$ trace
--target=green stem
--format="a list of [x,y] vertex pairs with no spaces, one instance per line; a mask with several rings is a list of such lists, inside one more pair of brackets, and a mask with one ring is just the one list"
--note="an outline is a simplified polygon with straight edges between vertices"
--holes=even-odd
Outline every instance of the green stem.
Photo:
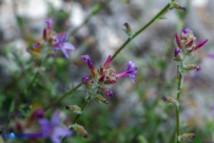
[[[88,104],[91,98],[89,96],[84,102],[82,106],[81,107],[81,111],[83,111]],[[78,120],[81,114],[79,114],[77,115],[76,116],[74,120],[73,123],[74,125]]]
[[33,77],[31,81],[27,87],[26,89],[26,93],[28,93],[28,92],[32,87],[39,75],[39,72],[41,71],[39,71],[41,67],[46,61],[48,59],[48,55],[45,57],[44,58],[39,65],[38,72],[37,70]]
[[80,87],[82,86],[82,83],[80,83],[78,84],[67,92],[64,93],[61,97],[56,100],[52,102],[47,106],[44,108],[45,111],[49,109],[51,107],[59,103],[65,98],[71,94],[75,91]]
[[171,7],[171,3],[173,1],[169,1],[171,2],[168,2],[168,4],[158,13],[144,26],[137,31],[124,42],[120,47],[114,54],[111,59],[112,60],[118,55],[120,51],[124,49],[128,44],[130,42],[141,33],[146,29],[159,18],[165,14]]
[[176,98],[178,103],[176,107],[176,143],[181,143],[179,139],[180,131],[180,106],[179,102],[180,104],[180,99],[182,87],[183,80],[182,69],[182,64],[183,63],[177,65],[177,96]]

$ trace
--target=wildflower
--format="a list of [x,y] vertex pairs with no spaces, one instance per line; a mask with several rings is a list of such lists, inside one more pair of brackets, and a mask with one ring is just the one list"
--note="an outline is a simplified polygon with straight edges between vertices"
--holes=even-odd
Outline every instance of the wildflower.
[[207,43],[208,39],[203,40],[199,42],[196,41],[196,38],[193,33],[189,28],[184,28],[182,31],[180,36],[176,33],[175,37],[176,41],[177,44],[180,49],[183,49],[189,53],[193,52],[194,51],[195,51],[203,46]]
[[52,18],[47,18],[45,21],[47,25],[47,29],[50,30],[52,30],[53,20]]
[[128,76],[130,77],[132,82],[135,83],[135,76],[138,70],[137,66],[136,68],[134,62],[133,61],[129,61],[126,68],[124,72],[117,74],[117,78],[120,78]]
[[[135,74],[136,76],[137,70],[138,70],[133,61],[129,61],[126,68],[124,72],[117,74],[116,75],[116,70],[110,67],[109,66],[111,60],[111,56],[109,55],[104,65],[99,68],[98,72],[99,78],[99,82],[105,83],[107,84],[111,84],[116,83],[116,79],[128,76],[130,77],[133,83],[134,83],[135,79]],[[87,63],[93,75],[95,76],[95,74],[94,74],[96,71],[94,67],[94,65],[92,61],[89,56],[90,55],[84,55],[80,57],[84,60],[83,61]],[[87,77],[85,77],[83,81],[85,81]]]
[[65,57],[68,58],[69,56],[67,50],[71,50],[71,51],[75,49],[75,47],[71,44],[67,42],[66,42],[68,38],[68,35],[65,33],[60,33],[56,35],[56,42],[53,47],[55,51],[56,50],[61,50]]
[[181,54],[181,50],[178,46],[177,48],[175,48],[174,55],[176,58],[179,54],[180,52]]
[[44,118],[39,120],[39,123],[42,129],[41,128],[41,133],[42,133],[44,137],[50,137],[53,143],[60,143],[60,138],[62,137],[69,136],[71,135],[71,131],[67,128],[65,127],[59,126],[60,118],[60,112],[58,111],[56,111],[52,116],[50,123],[47,119]]
[[205,45],[208,41],[208,39],[206,39],[204,40],[199,42],[189,51],[191,52],[196,50],[200,48]]
[[87,63],[90,70],[93,76],[95,76],[95,70],[94,65],[92,61],[89,56],[90,55],[82,55],[81,57],[84,62]]
[[[103,91],[104,94],[108,96],[112,96],[113,95],[113,91],[106,88],[106,85],[116,83],[117,79],[120,78],[129,76],[134,84],[135,78],[135,76],[137,72],[137,67],[135,67],[135,65],[133,61],[129,61],[126,68],[124,72],[117,74],[115,69],[109,66],[111,61],[111,55],[109,55],[107,59],[103,65],[97,70],[96,70],[92,61],[89,55],[83,55],[81,57],[84,62],[87,63],[93,76],[91,76],[91,77],[87,75],[83,77],[82,81],[87,88],[91,87],[92,88],[98,88],[99,91]],[[93,96],[96,100],[107,103],[107,101],[99,94],[97,94]],[[92,86],[93,85],[95,86]]]
[[51,18],[47,18],[45,21],[47,26],[43,31],[43,36],[44,40],[51,41],[53,36],[55,35],[55,34],[52,29],[53,25],[53,19]]
[[111,90],[106,90],[105,93],[107,96],[112,96],[113,95],[113,91]]

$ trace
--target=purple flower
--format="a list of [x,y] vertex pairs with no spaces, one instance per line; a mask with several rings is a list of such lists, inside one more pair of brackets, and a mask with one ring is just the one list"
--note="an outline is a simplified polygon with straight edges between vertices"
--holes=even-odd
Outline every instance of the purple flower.
[[176,42],[180,49],[181,47],[182,49],[182,44],[179,36],[176,32],[175,39],[176,37]]
[[84,62],[88,64],[88,68],[89,67],[91,72],[94,77],[95,75],[95,70],[94,65],[89,55],[82,55],[81,58]]
[[184,28],[182,31],[182,33],[186,34],[190,32],[191,30],[188,28]]
[[52,30],[53,20],[52,18],[47,18],[45,21],[47,25],[47,29],[50,30]]
[[69,56],[67,50],[71,50],[71,51],[75,49],[75,47],[71,44],[67,42],[66,42],[68,38],[68,35],[67,34],[63,32],[64,33],[60,33],[56,35],[56,44],[54,44],[53,48],[56,50],[61,50],[65,57],[68,58]]
[[111,60],[111,56],[110,54],[107,58],[107,59],[104,65],[104,68],[108,68]]
[[113,91],[111,90],[107,89],[106,88],[105,93],[107,96],[112,96],[113,95]]
[[181,53],[181,49],[178,47],[176,48],[175,48],[174,52],[174,56],[177,57],[179,53],[180,54]]
[[60,143],[60,138],[65,136],[69,136],[71,135],[71,131],[67,128],[65,127],[59,126],[60,118],[60,112],[58,111],[56,111],[52,116],[50,123],[47,119],[44,118],[39,120],[39,123],[41,127],[41,133],[42,133],[44,137],[50,137],[53,143]]
[[201,41],[196,44],[196,46],[194,46],[191,50],[191,52],[196,50],[200,48],[205,45],[208,41],[208,39],[204,39],[206,40]]
[[138,70],[137,66],[136,68],[134,62],[133,61],[129,61],[126,68],[124,72],[117,74],[117,78],[120,78],[128,76],[130,77],[132,82],[135,83],[135,76]]
[[198,64],[196,67],[196,71],[200,71],[201,69],[201,68]]

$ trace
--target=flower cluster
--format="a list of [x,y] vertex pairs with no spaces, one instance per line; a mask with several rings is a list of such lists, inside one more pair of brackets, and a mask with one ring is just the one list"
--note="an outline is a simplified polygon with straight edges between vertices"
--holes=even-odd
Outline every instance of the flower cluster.
[[42,40],[36,41],[38,42],[33,43],[31,48],[28,48],[28,51],[33,54],[35,55],[36,53],[37,55],[41,54],[42,48],[45,45],[49,44],[52,48],[47,50],[52,56],[56,56],[58,50],[61,50],[65,57],[68,58],[69,58],[69,54],[68,51],[71,51],[75,49],[75,47],[66,40],[68,40],[68,36],[65,32],[57,33],[53,30],[53,20],[50,18],[48,18],[45,20],[46,24],[46,28],[44,28],[43,33],[43,35]]
[[[84,76],[82,81],[85,85],[86,87],[91,88],[95,88],[99,90],[104,91],[105,95],[111,96],[113,94],[112,90],[107,89],[106,86],[107,85],[116,83],[117,79],[119,78],[126,77],[130,77],[132,82],[134,83],[135,81],[135,76],[138,70],[133,61],[129,61],[124,71],[120,73],[117,73],[115,69],[109,66],[111,60],[111,56],[109,55],[104,65],[97,69],[95,69],[94,65],[89,55],[84,55],[81,57],[84,62],[87,63],[91,73],[90,75],[86,75]],[[101,97],[98,99],[102,99]]]
[[[184,61],[186,57],[190,55],[195,51],[199,49],[205,45],[207,43],[208,39],[207,39],[197,42],[196,38],[193,33],[189,28],[184,28],[179,36],[176,32],[175,38],[178,47],[175,48],[174,53],[175,60],[179,62],[180,61]],[[191,65],[187,66],[184,66],[183,69],[188,71],[191,70],[195,70],[199,71],[201,69],[200,66],[196,65]]]

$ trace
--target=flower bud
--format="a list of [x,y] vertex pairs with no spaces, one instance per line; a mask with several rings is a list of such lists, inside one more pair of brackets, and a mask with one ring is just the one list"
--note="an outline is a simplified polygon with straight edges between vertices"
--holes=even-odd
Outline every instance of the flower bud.
[[193,133],[185,133],[179,136],[179,138],[180,142],[181,140],[185,140],[194,139],[195,138],[195,134]]
[[201,41],[196,44],[190,51],[191,52],[192,52],[200,48],[205,45],[208,41],[208,39]]
[[132,31],[132,30],[129,24],[127,22],[123,24],[125,28],[124,29],[125,33],[129,36],[131,35]]
[[76,114],[81,114],[82,112],[81,113],[81,108],[79,106],[75,105],[69,105],[65,106],[66,110],[69,110],[75,113]]
[[183,67],[183,69],[188,71],[193,70],[200,71],[201,69],[201,67],[197,65],[191,65]]
[[171,104],[176,103],[177,103],[177,100],[174,98],[170,96],[163,96],[162,99],[164,102],[173,103]]
[[173,2],[173,7],[177,9],[184,10],[186,10],[186,7],[182,6],[179,4],[175,2]]
[[176,42],[179,48],[182,48],[182,44],[179,36],[176,32],[175,39],[176,37]]
[[96,100],[100,102],[102,102],[106,104],[109,102],[105,99],[107,98],[105,98],[101,95],[100,94],[96,94],[94,95],[95,99]]
[[72,128],[76,131],[80,133],[83,137],[87,138],[88,137],[88,133],[83,126],[82,126],[78,124],[74,124],[73,126],[72,124]]
[[182,60],[181,59],[181,54],[180,56],[181,50],[178,46],[176,49],[175,47],[174,53],[174,57],[176,61]]

